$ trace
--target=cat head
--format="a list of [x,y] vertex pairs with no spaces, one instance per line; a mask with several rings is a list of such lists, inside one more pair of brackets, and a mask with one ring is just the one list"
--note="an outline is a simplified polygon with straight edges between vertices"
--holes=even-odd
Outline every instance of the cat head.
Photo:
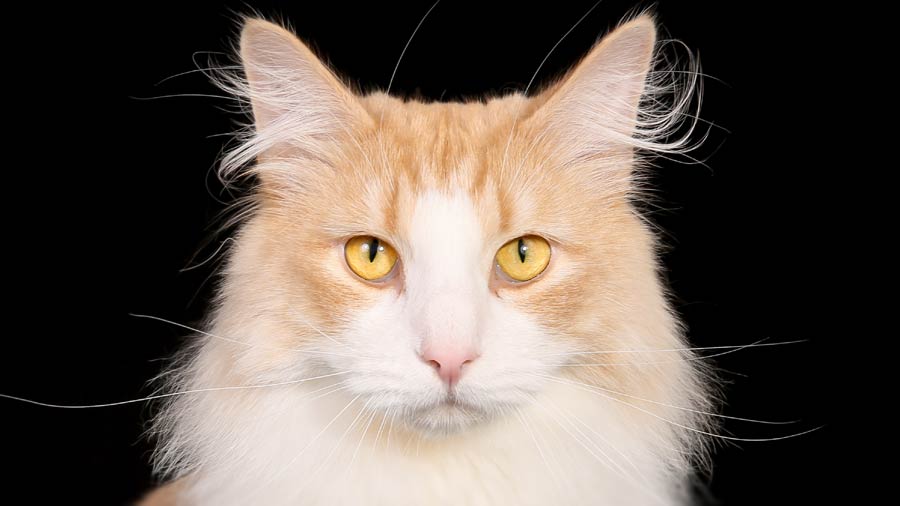
[[582,361],[596,363],[605,357],[580,352],[673,347],[679,335],[657,278],[653,236],[631,203],[639,184],[639,150],[668,151],[683,148],[687,137],[665,141],[682,116],[681,106],[661,106],[652,69],[656,39],[655,21],[645,15],[625,23],[603,39],[562,79],[533,96],[518,94],[465,103],[427,103],[401,100],[382,93],[363,95],[352,92],[290,32],[266,21],[248,20],[243,30],[239,49],[245,77],[230,81],[231,90],[248,101],[254,121],[246,139],[224,159],[223,175],[253,175],[258,183],[251,215],[239,232],[223,281],[215,325],[218,334],[237,336],[251,346],[238,348],[227,358],[229,374],[244,378],[283,380],[339,373],[343,387],[368,408],[390,414],[411,429],[430,436],[458,433],[527,404],[552,380],[563,377],[655,397],[679,376],[665,366],[637,368],[567,367]]

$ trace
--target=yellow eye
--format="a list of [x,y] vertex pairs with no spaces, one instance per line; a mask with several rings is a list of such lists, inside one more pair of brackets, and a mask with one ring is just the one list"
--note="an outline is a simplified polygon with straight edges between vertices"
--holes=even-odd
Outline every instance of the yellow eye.
[[375,237],[369,236],[358,236],[350,239],[345,246],[345,258],[348,265],[357,275],[366,280],[375,281],[382,279],[392,272],[398,258],[396,251],[393,247]]
[[544,271],[550,261],[551,251],[550,244],[544,239],[538,236],[530,235],[512,240],[500,248],[496,255],[496,261],[505,274],[515,281],[529,281]]

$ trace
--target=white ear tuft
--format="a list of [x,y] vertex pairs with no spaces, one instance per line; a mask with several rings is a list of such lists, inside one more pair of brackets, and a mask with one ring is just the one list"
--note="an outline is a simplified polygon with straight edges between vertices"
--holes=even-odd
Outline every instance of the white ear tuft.
[[315,55],[290,32],[272,23],[252,18],[243,27],[240,42],[240,53],[248,84],[257,129],[264,130],[277,127],[286,115],[300,115],[307,120],[307,129],[311,132],[332,128],[329,124],[346,118],[347,103],[350,94],[328,69],[317,59]]
[[646,77],[651,64],[656,36],[654,23],[648,18],[640,18],[621,27],[605,38],[582,62],[571,77],[571,87],[562,98],[562,105],[579,111],[572,116],[583,128],[589,128],[598,119],[602,118],[611,130],[630,135],[635,127],[640,97],[644,93]]
[[[251,104],[254,120],[253,129],[243,136],[242,143],[228,153],[223,160],[219,174],[226,180],[235,175],[248,174],[242,169],[268,158],[285,160],[281,176],[295,177],[289,172],[297,166],[288,162],[302,158],[323,160],[328,147],[344,133],[360,122],[371,120],[356,98],[312,52],[294,35],[278,25],[258,19],[248,19],[244,25],[240,40],[240,55],[245,77],[227,76],[220,80],[220,85]],[[254,171],[266,179],[265,171],[257,164]],[[268,169],[273,169],[274,163],[270,163]]]
[[633,135],[636,124],[640,99],[644,91],[647,74],[651,65],[656,37],[654,21],[648,16],[643,16],[623,25],[602,39],[553,92],[552,96],[543,107],[552,127],[564,131],[563,136],[593,145],[611,143],[615,137]]
[[[568,158],[573,161],[595,159],[616,154],[630,159],[635,148],[655,152],[683,152],[692,149],[689,138],[693,125],[685,111],[693,106],[697,75],[693,68],[681,69],[668,68],[651,73],[656,45],[656,28],[654,20],[647,14],[624,24],[602,39],[578,65],[560,82],[546,92],[541,105],[531,120],[555,134]],[[677,134],[675,139],[670,138],[688,121],[687,135]]]

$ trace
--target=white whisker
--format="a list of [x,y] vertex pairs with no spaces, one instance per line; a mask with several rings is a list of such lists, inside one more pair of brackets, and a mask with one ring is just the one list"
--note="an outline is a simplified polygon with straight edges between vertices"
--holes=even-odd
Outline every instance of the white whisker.
[[294,348],[290,348],[267,345],[253,344],[247,343],[239,340],[217,335],[176,322],[155,316],[142,314],[130,313],[130,316],[154,320],[165,323],[198,333],[205,336],[240,345],[251,348],[270,349],[288,351],[295,353],[299,353],[315,355],[323,355],[349,357],[357,357],[357,355],[350,355],[331,352]]
[[390,411],[382,413],[381,422],[375,436],[372,447],[372,451],[373,457],[377,447],[381,435],[386,423],[389,413],[390,415]]
[[295,462],[322,437],[322,436],[340,417],[348,409],[359,399],[361,395],[356,395],[301,449],[298,453],[277,472],[271,475],[267,481],[263,482],[259,488],[264,489],[270,484],[273,483],[292,467]]
[[297,409],[302,406],[306,406],[315,401],[343,391],[347,391],[351,388],[339,381],[306,393],[296,398],[297,401],[303,401],[298,404],[288,403],[281,409],[274,413],[268,412],[255,419],[255,421],[260,421],[266,418],[276,417],[281,415],[288,411]]
[[101,408],[118,406],[143,402],[172,397],[207,392],[257,389],[298,384],[306,382],[350,373],[351,371],[340,372],[295,380],[274,383],[250,385],[226,386],[189,390],[153,395],[137,399],[100,404],[86,405],[61,405],[41,402],[5,394],[0,394],[0,398],[8,399],[44,407],[63,409],[80,409]]
[[[559,432],[549,423],[553,421],[545,417],[536,418],[540,421],[544,430],[549,436],[545,438],[543,433],[539,430],[535,431],[538,438],[547,450],[550,459],[557,469],[563,469],[564,467],[560,461],[557,454],[553,449],[559,449],[564,447],[562,440],[559,436]],[[575,485],[571,477],[559,472],[564,488],[569,489]],[[551,436],[553,441],[548,440]],[[533,396],[528,396],[533,399]]]
[[794,344],[805,341],[795,341],[774,343],[758,344],[763,342],[761,340],[756,343],[737,347],[721,352],[708,355],[696,356],[691,356],[676,360],[624,363],[578,363],[552,364],[558,367],[593,367],[616,366],[660,365],[665,364],[707,360],[737,352],[753,347],[768,346],[787,344]]
[[[532,75],[522,95],[526,97],[541,70],[550,57],[561,43],[589,16],[603,0],[597,0],[560,38],[551,48],[544,57]],[[504,151],[504,154],[499,167],[504,167],[507,160],[510,145],[521,113],[516,115],[513,121]]]
[[[218,71],[229,70],[236,71],[242,68],[239,66],[216,66],[214,67],[202,67],[174,74],[162,79],[154,84],[153,87],[159,86],[169,81],[180,77],[197,73],[201,73],[205,76],[209,77],[211,72]],[[194,60],[195,65],[198,63]]]
[[327,339],[337,345],[345,348],[351,351],[355,351],[352,347],[335,339],[304,319],[294,314],[294,318],[301,323],[306,325],[315,331],[319,334]]
[[366,401],[357,414],[344,431],[315,471],[309,475],[306,481],[300,485],[297,489],[298,492],[302,490],[313,481],[318,475],[318,474],[326,469],[330,463],[332,458],[340,447],[344,440],[362,416],[373,399],[370,399]]
[[363,443],[371,425],[375,418],[378,413],[376,410],[372,410],[371,414],[361,435],[358,443],[356,446],[349,463],[345,472],[348,477],[355,462],[358,453]]
[[559,411],[573,419],[589,431],[624,459],[640,476],[643,480],[648,481],[639,467],[635,464],[633,460],[623,453],[606,438],[592,427],[583,421],[576,415],[570,411],[557,405],[548,399],[548,402]]
[[236,100],[231,96],[197,93],[184,93],[182,94],[172,94],[155,96],[145,97],[130,96],[130,98],[134,100],[145,101],[173,98],[209,98],[222,99],[230,101]]
[[[743,442],[768,442],[784,440],[802,436],[818,430],[825,426],[820,426],[804,431],[788,435],[768,438],[745,438],[721,435],[687,426],[667,419],[650,411],[623,400],[596,390],[577,384],[562,382],[608,399],[625,405],[642,412],[669,424],[695,433],[715,438],[725,440]],[[546,379],[556,380],[555,378],[544,376],[540,376]]]
[[601,449],[600,452],[603,458],[595,453],[582,441],[564,426],[554,414],[539,402],[535,400],[535,404],[543,410],[551,419],[583,449],[605,467],[615,474],[627,479],[627,477],[619,471],[613,467],[613,464],[607,455]]
[[389,426],[388,431],[386,437],[386,452],[389,452],[392,439],[391,438],[396,417],[399,410],[396,408],[392,408],[392,412]]
[[[193,270],[198,268],[206,264],[215,258],[221,251],[228,242],[233,242],[234,238],[228,237],[223,240],[214,252],[205,260],[197,264],[188,266],[183,268],[178,271],[181,272],[185,272]],[[193,261],[193,258],[190,260]]]
[[[420,20],[404,46],[392,72],[385,95],[389,95],[396,75],[400,65],[407,50],[415,36],[427,18],[440,2],[440,0],[437,0],[426,12]],[[379,121],[379,128],[383,122],[384,112],[385,109],[382,109]]]
[[561,378],[545,375],[538,375],[544,378],[560,383],[564,383],[574,385],[578,385],[590,389],[594,389],[615,395],[619,395],[641,401],[683,411],[717,418],[734,420],[738,421],[755,423],[773,425],[781,425],[794,424],[799,422],[799,420],[789,421],[770,421],[739,417],[725,415],[699,410],[677,406],[636,396],[629,394],[615,391],[598,386]]
[[531,438],[538,452],[541,459],[551,476],[560,498],[563,496],[561,487],[558,476],[550,465],[533,431],[527,422],[520,408],[516,406],[515,411],[518,416],[518,418],[528,434]]
[[768,343],[764,342],[767,338],[749,344],[741,345],[728,345],[701,347],[691,347],[660,349],[642,349],[620,350],[584,351],[557,353],[545,355],[545,357],[579,355],[618,354],[634,354],[653,353],[676,352],[694,351],[715,350],[729,350],[738,351],[749,348],[778,346],[796,344],[807,342],[805,339],[779,342]]
[[[565,416],[561,411],[559,416],[585,440],[583,441],[570,432],[559,420],[556,420],[560,427],[601,463],[606,463],[593,453],[585,442],[598,451],[609,463],[608,468],[634,485],[640,490],[661,504],[666,504],[668,503],[649,490],[638,480],[624,469],[621,464],[614,459],[601,448],[599,444],[588,436]],[[542,404],[538,403],[541,408],[550,413]]]

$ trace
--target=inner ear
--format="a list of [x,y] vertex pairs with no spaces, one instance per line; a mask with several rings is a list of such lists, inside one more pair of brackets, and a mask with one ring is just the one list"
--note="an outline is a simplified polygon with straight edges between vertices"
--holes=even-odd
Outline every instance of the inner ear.
[[302,126],[305,133],[310,134],[332,130],[342,123],[353,120],[363,111],[356,98],[318,58],[294,35],[278,25],[258,19],[251,19],[246,22],[241,34],[240,53],[245,74],[256,127],[260,132],[286,125]]
[[239,87],[241,94],[252,106],[254,134],[224,158],[221,171],[224,176],[243,173],[245,168],[259,177],[266,195],[292,191],[303,186],[313,172],[334,168],[334,161],[340,157],[346,137],[372,125],[372,119],[352,92],[294,35],[278,25],[258,19],[248,19],[243,28],[240,41],[240,55],[245,78]]
[[630,146],[627,141],[633,137],[638,119],[640,101],[646,87],[645,81],[652,63],[656,38],[656,28],[653,19],[646,14],[621,26],[602,39],[575,68],[558,83],[535,99],[539,104],[529,122],[541,129],[548,129],[557,133],[557,138],[567,145],[571,156],[577,158],[590,158],[592,154],[610,150],[618,143]]

